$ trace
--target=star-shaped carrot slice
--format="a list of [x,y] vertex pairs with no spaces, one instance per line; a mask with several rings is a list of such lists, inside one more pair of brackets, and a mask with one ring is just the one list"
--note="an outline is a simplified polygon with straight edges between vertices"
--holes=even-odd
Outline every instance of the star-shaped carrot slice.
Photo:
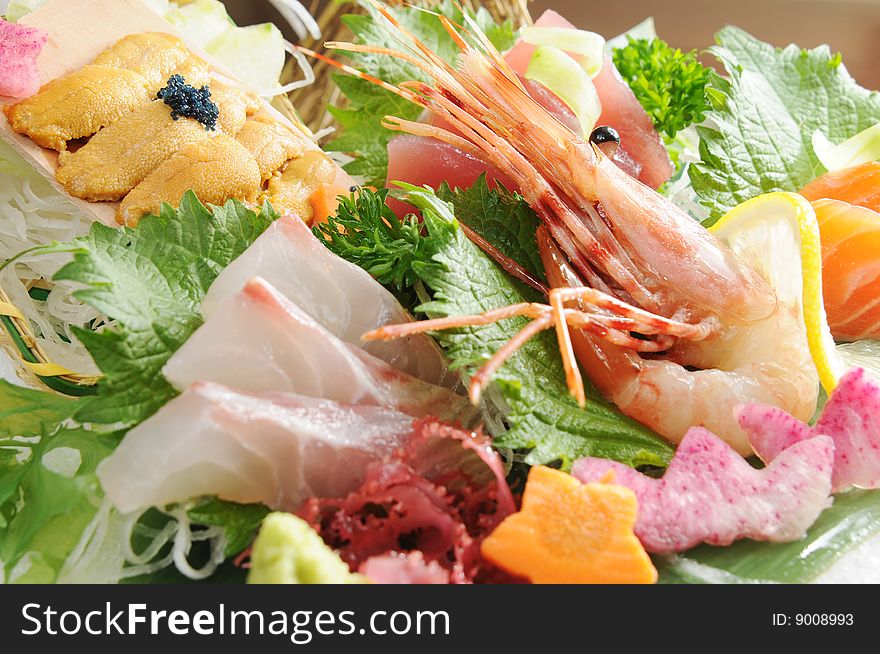
[[503,569],[536,583],[654,583],[657,579],[657,573],[642,545],[634,534],[637,506],[636,496],[630,489],[610,483],[583,483],[566,473],[543,466],[536,466],[531,469],[524,493],[521,510],[505,519],[482,543],[481,550],[486,558]]

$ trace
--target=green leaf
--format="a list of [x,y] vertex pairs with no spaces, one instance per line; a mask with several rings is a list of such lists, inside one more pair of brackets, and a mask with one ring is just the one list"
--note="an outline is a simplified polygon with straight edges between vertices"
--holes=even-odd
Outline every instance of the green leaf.
[[223,207],[205,208],[190,191],[183,198],[177,210],[165,204],[159,216],[144,217],[136,228],[112,228],[96,223],[88,235],[60,247],[73,251],[74,259],[55,274],[55,279],[76,281],[86,286],[74,295],[116,321],[113,327],[100,332],[77,329],[76,334],[104,374],[96,397],[84,403],[75,416],[82,423],[111,424],[115,428],[132,426],[149,416],[176,394],[161,374],[161,369],[173,353],[202,322],[199,306],[210,285],[221,271],[259,236],[277,216],[267,204],[258,214],[232,199]]
[[[381,187],[385,185],[387,174],[387,144],[395,134],[381,126],[381,119],[388,114],[408,120],[416,120],[421,112],[421,108],[386,90],[358,78],[334,75],[333,80],[349,101],[346,108],[330,107],[330,112],[342,126],[341,135],[328,144],[325,149],[348,153],[356,158],[344,167],[350,174],[364,177],[366,185]],[[419,8],[408,6],[387,7],[408,30],[445,61],[453,63],[459,51],[454,41],[434,15]],[[411,80],[428,81],[425,74],[412,64],[388,56],[359,53],[349,53],[354,66],[368,74],[393,84]],[[385,29],[384,20],[371,6],[367,5],[368,15],[344,15],[342,21],[354,34],[355,42],[398,49],[400,45]],[[483,7],[472,16],[499,51],[509,49],[514,43],[516,35],[512,22],[496,23]],[[461,9],[451,0],[445,0],[432,9],[459,24],[463,23]]]
[[[89,234],[66,244],[53,244],[45,250],[73,252],[73,260],[54,276],[83,284],[76,296],[115,320],[114,326],[99,333],[86,330],[76,332],[104,374],[95,397],[77,400],[0,383],[0,554],[6,578],[30,582],[52,582],[100,505],[102,494],[95,472],[97,464],[112,452],[124,432],[114,430],[138,424],[176,394],[161,375],[161,368],[171,355],[202,322],[199,305],[215,277],[277,218],[267,204],[258,214],[236,201],[208,209],[188,192],[177,210],[165,204],[159,216],[145,217],[136,228],[113,229],[96,223]],[[259,512],[254,507],[218,506],[205,508],[203,518],[230,524],[230,549],[239,546]],[[98,423],[110,433],[89,431],[76,423]]]
[[0,380],[0,437],[31,436],[43,434],[47,425],[57,425],[72,416],[80,404],[81,400],[22,387]]
[[444,181],[436,195],[453,206],[456,219],[472,229],[539,279],[544,279],[544,272],[534,235],[540,223],[539,217],[519,194],[509,191],[502,184],[491,190],[484,172],[471,187],[451,189]]
[[[333,75],[333,79],[339,87],[351,100],[347,108],[329,107],[328,110],[340,124],[342,134],[326,145],[325,150],[347,153],[355,158],[343,167],[351,175],[363,177],[366,184],[379,188],[385,186],[388,161],[387,144],[396,134],[380,125],[384,116],[391,115],[407,120],[416,120],[421,112],[420,108],[408,101],[358,78]],[[362,87],[359,92],[367,98],[360,102],[355,95],[349,95],[354,87]]]
[[678,132],[692,124],[702,122],[711,105],[705,93],[711,77],[711,71],[699,63],[696,50],[684,54],[660,39],[636,39],[629,37],[627,46],[613,51],[613,61],[616,67],[652,120],[657,131],[664,134],[669,142],[673,140]]
[[59,397],[53,394],[24,389],[0,381],[0,558],[5,579],[23,583],[46,583],[54,581],[58,573],[100,504],[101,492],[95,472],[96,465],[112,451],[119,439],[119,434],[97,434],[81,428],[65,426],[82,401]]
[[[586,408],[581,409],[568,393],[556,339],[552,332],[544,332],[525,344],[500,370],[495,379],[507,405],[506,416],[510,429],[494,441],[497,446],[531,450],[526,460],[531,464],[561,460],[565,466],[581,456],[598,456],[636,465],[665,465],[674,451],[669,444],[642,425],[625,417],[613,406],[600,399],[591,388]],[[526,301],[543,301],[538,293],[514,280],[474,245],[459,228],[451,207],[428,191],[410,188],[407,201],[421,208],[433,251],[431,264],[415,262],[416,273],[433,292],[433,300],[419,308],[433,316],[467,315]],[[513,319],[492,325],[439,332],[437,336],[455,365],[470,373],[526,325],[526,319]],[[505,235],[517,241],[505,251],[511,254],[533,251],[534,231],[512,230]],[[519,198],[498,192],[495,219],[503,223],[501,208],[506,208],[508,220],[523,209]],[[478,188],[473,197],[461,193],[472,202],[487,189]]]
[[759,582],[804,583],[816,578],[847,552],[880,531],[880,491],[851,490],[836,496],[833,505],[822,513],[803,539],[789,543],[769,543],[744,540],[727,547],[701,546],[672,559],[657,559],[661,583],[740,583]]
[[701,161],[688,169],[699,200],[710,210],[713,221],[741,202],[763,193],[774,191],[797,191],[824,171],[813,151],[811,140],[814,130],[819,129],[833,142],[843,141],[880,121],[880,94],[860,88],[841,64],[840,55],[833,55],[827,45],[806,51],[792,45],[780,50],[758,40],[738,28],[726,27],[715,36],[718,46],[711,49],[723,64],[730,79],[714,86],[715,109],[708,114],[712,127],[699,127]]
[[411,304],[407,293],[417,281],[413,268],[413,261],[429,259],[420,221],[413,213],[400,220],[386,204],[387,188],[375,191],[362,187],[347,197],[341,197],[336,215],[329,218],[327,222],[316,225],[312,230],[333,253],[360,267],[389,289],[407,305]]
[[261,504],[243,504],[212,498],[189,510],[188,515],[192,520],[200,524],[225,527],[226,547],[224,553],[227,558],[234,556],[244,550],[253,540],[264,518],[269,513],[269,509]]

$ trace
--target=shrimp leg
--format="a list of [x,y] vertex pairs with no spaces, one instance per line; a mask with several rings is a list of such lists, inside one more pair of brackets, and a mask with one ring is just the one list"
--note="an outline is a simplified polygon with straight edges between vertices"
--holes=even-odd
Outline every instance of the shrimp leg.
[[[391,340],[421,333],[473,326],[484,326],[515,317],[527,317],[533,321],[501,348],[472,377],[470,395],[473,402],[477,404],[483,386],[508,358],[527,341],[541,331],[556,327],[568,390],[581,407],[585,405],[585,391],[572,344],[569,327],[589,331],[617,346],[635,351],[654,352],[669,348],[675,339],[702,340],[712,333],[707,326],[689,324],[661,317],[629,305],[600,291],[588,287],[570,288],[562,287],[549,290],[548,304],[534,303],[520,303],[472,315],[447,317],[401,324],[387,325],[361,335],[363,340]],[[607,315],[566,307],[565,302],[585,301],[613,314]],[[641,333],[646,336],[657,335],[657,340],[636,339],[627,332]]]

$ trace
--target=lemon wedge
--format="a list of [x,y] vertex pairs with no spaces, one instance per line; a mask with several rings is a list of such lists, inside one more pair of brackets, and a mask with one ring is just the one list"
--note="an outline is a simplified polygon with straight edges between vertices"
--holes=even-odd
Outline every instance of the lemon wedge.
[[735,207],[709,229],[723,241],[743,260],[767,278],[782,301],[796,303],[801,309],[809,348],[823,387],[830,394],[848,367],[838,353],[828,325],[823,301],[820,235],[817,218],[810,202],[798,194],[785,192],[773,192],[756,197]]

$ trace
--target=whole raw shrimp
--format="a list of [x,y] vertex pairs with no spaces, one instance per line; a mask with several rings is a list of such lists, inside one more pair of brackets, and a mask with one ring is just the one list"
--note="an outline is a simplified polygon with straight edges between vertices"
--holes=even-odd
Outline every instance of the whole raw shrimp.
[[[459,316],[384,327],[363,336],[368,339],[391,339],[418,332],[489,323],[517,315],[534,319],[472,376],[470,392],[475,403],[489,378],[521,344],[544,329],[556,328],[570,392],[583,405],[585,398],[579,365],[599,391],[623,412],[677,443],[691,426],[705,426],[744,454],[752,451],[734,416],[734,406],[747,401],[773,404],[804,420],[811,418],[817,402],[818,376],[810,355],[799,307],[780,302],[770,284],[699,224],[661,195],[626,174],[596,148],[556,120],[530,97],[518,78],[472,20],[466,28],[437,16],[462,50],[457,67],[450,66],[408,32],[381,5],[373,4],[403,49],[399,51],[362,44],[328,43],[329,48],[395,56],[418,66],[434,83],[410,82],[394,86],[366,77],[440,116],[452,129],[387,117],[382,121],[388,129],[437,138],[487,162],[513,179],[542,222],[536,237],[549,281],[548,304],[530,303],[501,308],[476,316]],[[477,238],[475,242],[513,274],[535,287],[535,281],[520,267]],[[327,60],[350,73],[367,77],[352,68]]]

